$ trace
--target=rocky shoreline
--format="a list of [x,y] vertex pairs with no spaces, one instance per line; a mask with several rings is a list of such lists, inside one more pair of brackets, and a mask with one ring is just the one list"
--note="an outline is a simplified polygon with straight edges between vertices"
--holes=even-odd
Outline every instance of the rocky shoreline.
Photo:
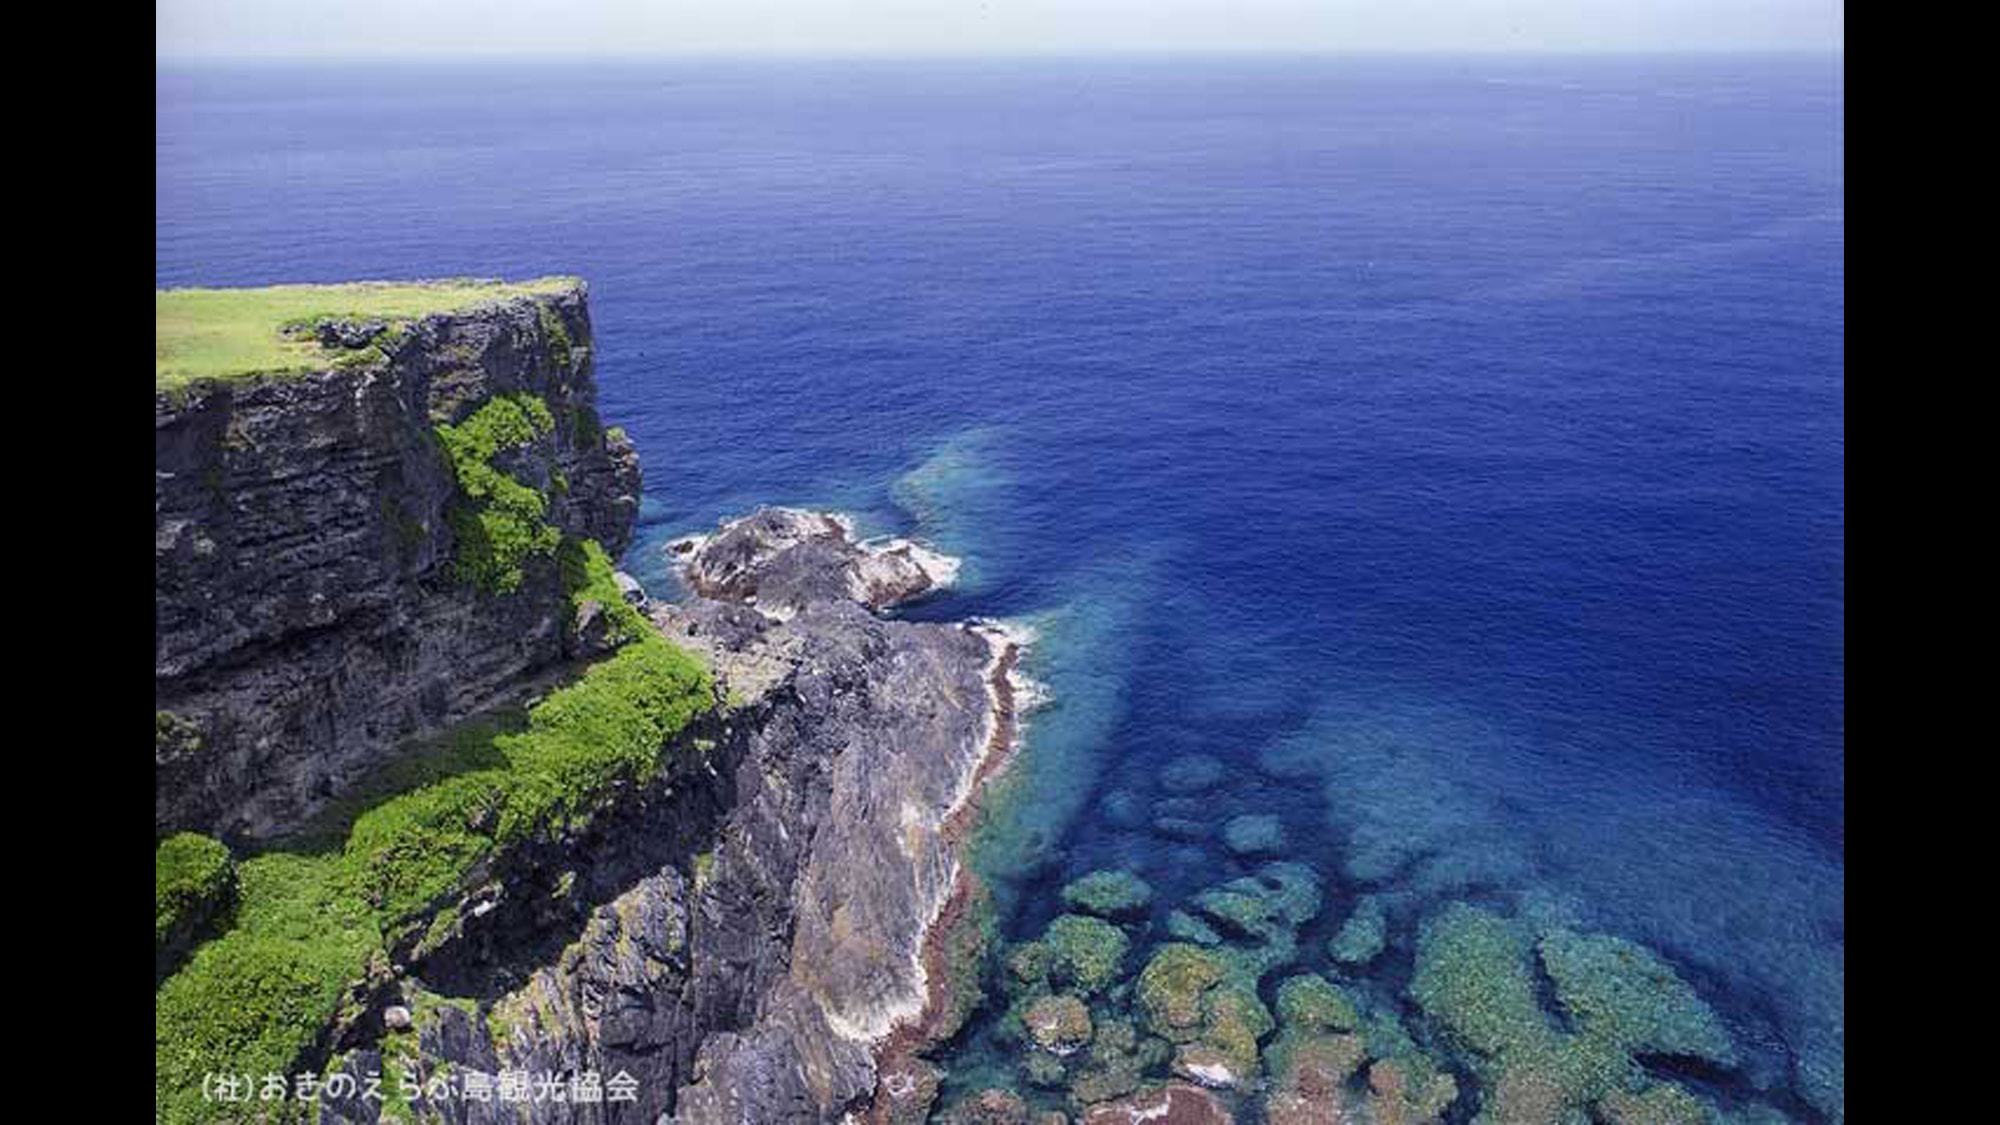
[[[581,869],[647,852],[657,868],[590,911],[580,937],[550,959],[550,938],[534,939],[506,909],[467,919],[451,942],[407,967],[407,983],[385,987],[376,1003],[413,1011],[414,1035],[399,1064],[421,1085],[447,1075],[593,1071],[638,1079],[633,1104],[493,1106],[419,1098],[413,1108],[455,1122],[673,1122],[679,1125],[851,1121],[881,1099],[899,1051],[931,1043],[961,979],[955,943],[979,890],[959,856],[983,787],[1017,747],[1021,700],[1034,698],[1018,667],[1029,636],[997,622],[909,623],[880,615],[897,600],[856,601],[854,577],[890,549],[854,540],[844,520],[766,508],[677,553],[691,598],[642,605],[667,639],[704,659],[726,704],[697,737],[714,743],[695,770],[664,778],[638,803],[659,810],[599,839],[600,856],[581,850],[542,859],[537,867]],[[771,575],[814,575],[781,610],[750,600]],[[358,1077],[387,1064],[382,1046],[361,1046],[339,1062]],[[484,963],[497,987],[469,987],[468,958]],[[492,996],[471,1006],[431,998],[433,992]],[[322,1121],[375,1122],[378,1116],[322,1113]],[[816,534],[788,539],[784,529],[801,526]],[[698,808],[711,826],[675,813]],[[724,567],[739,586],[714,581]]]
[[[978,890],[959,853],[978,809],[977,793],[1014,753],[1021,724],[1020,702],[1033,697],[1018,668],[1029,635],[999,623],[980,621],[951,625],[883,620],[874,614],[932,593],[948,584],[957,562],[908,540],[859,540],[850,521],[827,514],[767,508],[725,525],[712,535],[678,541],[669,548],[694,599],[654,615],[676,641],[707,652],[728,690],[771,690],[770,654],[786,646],[785,634],[832,635],[863,619],[892,642],[910,640],[935,655],[934,643],[951,635],[978,643],[976,653],[960,648],[927,684],[961,707],[973,702],[948,689],[972,670],[979,688],[978,703],[929,746],[911,748],[927,760],[914,783],[878,795],[896,801],[897,850],[834,847],[823,858],[841,893],[827,900],[802,887],[801,933],[791,953],[795,977],[804,978],[827,1033],[862,1050],[853,1072],[828,1068],[812,1113],[821,1121],[865,1111],[885,1097],[880,1076],[893,1071],[902,1052],[933,1042],[959,982],[949,948]],[[818,944],[821,922],[804,904],[823,901],[845,911],[872,889],[856,873],[871,850],[908,882],[909,896],[878,916],[868,942],[906,954],[899,959],[875,959],[871,1002],[857,1003],[852,979],[840,979],[841,950]],[[789,1120],[776,1106],[745,1096],[757,1085],[740,1081],[746,1071],[768,1075],[752,1033],[751,1040],[704,1047],[703,1079],[685,1092],[675,1120]],[[717,644],[718,604],[753,609],[773,633],[760,645]],[[781,1025],[801,1019],[784,982],[765,1001],[766,1007],[792,1013]],[[883,826],[882,809],[858,809],[861,822]],[[861,732],[867,742],[886,736],[878,730]],[[834,805],[841,806],[840,779],[835,777]],[[910,703],[935,709],[936,697]],[[862,826],[829,826],[836,834]],[[823,1043],[797,1053],[827,1050]]]
[[1033,635],[1019,627],[993,626],[997,649],[988,680],[995,721],[986,752],[969,782],[965,796],[947,815],[942,833],[960,861],[950,894],[923,930],[919,967],[926,985],[924,1005],[919,1013],[876,1042],[874,1057],[879,1082],[864,1111],[870,1125],[924,1121],[938,1092],[939,1071],[918,1055],[950,1039],[963,1025],[980,998],[978,975],[991,946],[989,893],[961,854],[983,810],[979,798],[986,785],[1006,768],[1020,748],[1025,715],[1040,695],[1018,668]]

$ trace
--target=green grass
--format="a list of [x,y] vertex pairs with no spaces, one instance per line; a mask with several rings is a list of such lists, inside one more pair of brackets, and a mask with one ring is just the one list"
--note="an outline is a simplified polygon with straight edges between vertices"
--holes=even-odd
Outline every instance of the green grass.
[[[557,293],[578,283],[571,277],[550,277],[515,283],[460,279],[412,282],[359,282],[331,285],[288,285],[240,289],[187,288],[156,291],[156,387],[163,390],[203,380],[263,373],[327,370],[345,353],[326,349],[310,339],[288,339],[283,330],[289,324],[309,323],[323,317],[376,319],[398,322],[523,296]],[[566,332],[559,339],[562,352],[569,348]]]
[[167,1125],[223,1120],[227,1106],[202,1100],[204,1074],[294,1074],[304,1054],[340,1013],[349,987],[400,940],[419,931],[450,902],[473,866],[530,840],[582,826],[614,790],[647,777],[659,766],[661,747],[714,701],[711,677],[697,660],[654,633],[643,636],[528,710],[525,723],[485,722],[467,726],[439,754],[401,773],[409,788],[338,809],[289,848],[246,858],[239,866],[239,903],[235,927],[200,947],[156,992],[156,1118]]
[[234,892],[235,868],[227,847],[212,838],[185,832],[168,837],[156,848],[156,948],[183,929],[197,915],[211,914]]

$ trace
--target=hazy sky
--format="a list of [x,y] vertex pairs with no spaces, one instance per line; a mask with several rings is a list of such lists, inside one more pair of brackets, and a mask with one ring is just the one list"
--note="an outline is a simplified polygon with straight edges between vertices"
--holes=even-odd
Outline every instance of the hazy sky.
[[1839,48],[1843,38],[1840,0],[156,0],[160,55],[576,54],[773,51],[900,52],[1155,50],[1565,50]]

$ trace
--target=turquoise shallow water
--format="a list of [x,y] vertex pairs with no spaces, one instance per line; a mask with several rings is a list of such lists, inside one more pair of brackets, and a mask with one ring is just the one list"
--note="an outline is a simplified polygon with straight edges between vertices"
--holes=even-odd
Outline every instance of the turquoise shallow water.
[[[914,614],[1020,617],[1041,631],[1029,669],[1050,691],[977,863],[994,879],[1009,943],[1039,936],[1067,879],[1106,865],[1139,872],[1159,905],[1130,929],[1127,977],[1192,895],[1258,868],[1221,842],[1230,817],[1276,816],[1285,860],[1313,868],[1322,907],[1292,933],[1298,955],[1262,987],[1301,967],[1331,972],[1464,1081],[1455,1120],[1480,1107],[1478,1061],[1412,993],[1421,934],[1455,902],[1473,902],[1527,927],[1560,925],[1644,942],[1722,1019],[1737,1053],[1726,1067],[1646,1056],[1640,1065],[1732,1110],[1819,1121],[1839,1114],[1844,902],[1842,193],[1839,58],[1123,59],[164,69],[160,78],[157,279],[167,284],[574,271],[591,279],[604,417],[632,432],[647,467],[643,529],[625,564],[657,590],[671,589],[659,545],[764,501],[845,507],[879,530],[917,531],[968,559],[963,587]],[[950,1092],[1002,1079],[1037,1096],[995,1010],[945,1056]],[[1359,970],[1335,965],[1326,944],[1366,899],[1382,908],[1385,950]],[[1164,791],[1167,762],[1211,756],[1222,780],[1194,799]],[[1553,1027],[1576,1030],[1549,983],[1536,978]]]

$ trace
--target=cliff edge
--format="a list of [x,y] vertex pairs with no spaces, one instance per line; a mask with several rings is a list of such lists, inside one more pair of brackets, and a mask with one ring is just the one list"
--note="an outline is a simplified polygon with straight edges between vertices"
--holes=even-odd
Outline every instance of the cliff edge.
[[[299,822],[377,767],[395,745],[505,701],[535,674],[590,650],[569,598],[559,557],[563,543],[593,540],[614,557],[629,541],[641,483],[636,455],[620,433],[603,429],[595,411],[591,328],[582,281],[552,279],[523,285],[453,283],[161,292],[161,357],[156,390],[156,831],[195,830],[235,838],[263,838]],[[226,348],[238,335],[269,352]]]

